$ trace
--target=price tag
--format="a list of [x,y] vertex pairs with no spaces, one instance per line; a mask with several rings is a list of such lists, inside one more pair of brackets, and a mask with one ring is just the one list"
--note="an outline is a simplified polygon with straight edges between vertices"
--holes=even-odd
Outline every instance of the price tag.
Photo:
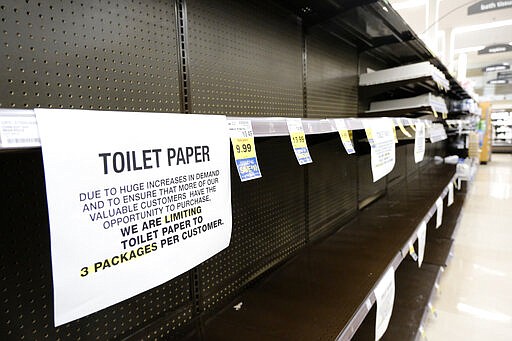
[[21,110],[21,113],[14,113],[7,109],[4,110],[0,109],[0,147],[5,148],[40,147],[40,141],[38,128],[36,118],[31,110]]
[[347,129],[345,121],[342,119],[335,119],[334,121],[337,129],[339,133],[342,143],[345,149],[348,154],[354,154],[355,152],[351,137],[351,131]]
[[431,303],[428,303],[428,307],[431,312],[436,319],[438,316],[437,312],[435,308]]
[[409,125],[413,131],[416,131],[416,127],[415,126],[412,122],[411,120],[407,121],[409,122]]
[[392,129],[393,133],[393,136],[395,144],[399,142],[397,137],[396,130],[396,129],[393,125]]
[[410,138],[413,136],[407,131],[403,125],[402,121],[400,120],[402,119],[396,119],[396,123],[398,124],[399,128],[404,135]]
[[426,334],[423,326],[420,326],[419,328],[419,332],[422,338],[426,338]]
[[409,246],[409,254],[413,259],[414,261],[418,261],[418,255],[417,255],[413,245],[412,242]]
[[391,316],[393,308],[395,292],[394,268],[391,266],[383,276],[379,283],[376,287],[374,291],[376,298],[377,309],[376,318],[375,340],[378,341],[383,335],[387,329]]
[[438,118],[438,114],[436,110],[432,107],[432,110],[435,118]]
[[430,139],[432,143],[434,143],[447,139],[447,135],[444,127],[442,124],[438,124],[436,123],[437,124],[432,124],[430,127]]
[[257,159],[252,127],[250,120],[228,120],[228,127],[233,149],[234,157],[239,175],[242,182],[259,178],[261,177],[261,173]]
[[372,128],[365,128],[365,132],[369,143],[371,147],[371,148],[375,148],[376,146],[373,136],[373,133]]
[[442,223],[443,209],[443,200],[441,197],[436,200],[437,213],[436,218],[436,229],[440,227]]
[[457,179],[453,181],[453,183],[456,189],[459,190],[461,189],[461,186],[460,179]]
[[425,127],[424,123],[418,121],[415,136],[414,155],[415,163],[418,163],[422,161],[424,157],[425,149]]
[[426,241],[426,235],[427,225],[425,221],[422,221],[419,227],[417,235],[418,241],[418,267],[421,267],[424,258],[424,254]]
[[447,205],[448,207],[452,205],[454,201],[454,187],[452,182],[451,181],[448,185],[448,198]]
[[312,160],[307,146],[306,139],[301,119],[299,118],[290,118],[286,120],[290,137],[292,144],[298,163],[301,165],[312,163]]
[[372,306],[372,304],[370,298],[368,298],[365,302],[366,308],[369,312],[371,310]]
[[448,113],[443,112],[442,114],[442,118],[446,120],[448,117]]

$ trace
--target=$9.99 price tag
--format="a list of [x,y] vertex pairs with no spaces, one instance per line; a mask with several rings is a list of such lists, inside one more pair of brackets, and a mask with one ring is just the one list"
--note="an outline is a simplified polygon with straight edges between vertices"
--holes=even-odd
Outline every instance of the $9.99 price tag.
[[286,119],[287,125],[291,140],[294,151],[297,159],[300,165],[312,163],[312,161],[307,145],[303,126],[300,118],[289,118],[291,119]]
[[261,177],[261,173],[259,167],[255,148],[254,139],[251,122],[250,120],[228,120],[228,127],[233,149],[234,156],[237,168],[241,181],[246,181],[259,178]]

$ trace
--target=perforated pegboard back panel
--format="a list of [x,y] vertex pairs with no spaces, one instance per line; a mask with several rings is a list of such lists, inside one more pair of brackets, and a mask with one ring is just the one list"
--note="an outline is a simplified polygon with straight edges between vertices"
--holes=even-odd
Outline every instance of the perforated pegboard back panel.
[[395,164],[393,170],[387,175],[387,179],[388,187],[392,187],[393,186],[401,183],[405,178],[407,174],[407,145],[402,144],[402,145],[397,144],[395,150]]
[[232,168],[232,192],[233,228],[230,247],[200,265],[200,278],[203,308],[207,312],[212,311],[238,294],[243,287],[260,275],[295,252],[305,243],[304,169],[298,165],[288,137],[275,137],[266,139],[256,139],[256,147],[259,163],[263,177],[259,179],[242,183],[239,178],[236,169]]
[[352,117],[357,116],[358,110],[358,57],[356,48],[345,45],[345,43],[326,32],[316,29],[306,35],[307,63],[307,115],[312,118],[317,117]]
[[170,339],[186,329],[192,318],[193,311],[189,273],[184,274],[162,285],[122,302],[80,319],[55,328],[53,317],[53,298],[49,231],[41,151],[34,150],[25,152],[1,153],[0,179],[2,179],[2,191],[0,191],[0,243],[1,253],[0,300],[3,306],[0,311],[1,335],[2,340],[99,340],[128,338],[142,329],[154,339]]
[[187,1],[190,90],[192,112],[241,116],[245,115],[299,117],[303,116],[302,68],[302,50],[301,27],[292,16],[269,4],[262,5],[260,1],[234,0],[211,1],[205,0]]
[[370,154],[363,154],[358,157],[358,199],[359,203],[365,202],[365,201],[383,193],[386,189],[386,177],[382,178],[376,182],[373,182],[373,179],[371,167],[371,158]]
[[2,30],[0,37],[2,49],[0,57],[0,107],[23,108],[45,107],[50,108],[73,108],[136,111],[157,111],[176,112],[180,111],[176,35],[175,9],[174,0],[135,1],[131,0],[110,1],[106,0],[46,1],[5,1],[0,1],[0,15]]
[[[414,157],[414,144],[411,143],[406,145],[406,150],[407,148],[406,155],[406,173],[408,177],[413,175],[414,173],[418,171],[419,163],[416,163]],[[429,156],[425,153],[424,158]]]
[[308,166],[308,187],[309,231],[311,240],[338,229],[351,217],[357,212],[357,156],[346,154],[338,133],[319,135],[311,135],[307,137],[310,152],[314,162]]

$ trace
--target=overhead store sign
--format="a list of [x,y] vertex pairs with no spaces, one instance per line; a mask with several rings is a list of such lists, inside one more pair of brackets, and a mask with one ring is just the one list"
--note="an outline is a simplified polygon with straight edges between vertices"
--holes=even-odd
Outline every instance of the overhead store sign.
[[55,325],[58,326],[117,303],[168,281],[208,259],[229,245],[232,225],[230,183],[230,156],[226,117],[220,116],[68,110],[35,109],[43,155],[50,225],[55,314]]
[[498,72],[497,76],[499,80],[500,79],[512,79],[512,71],[507,71],[509,72]]
[[503,9],[510,8],[512,7],[512,0],[493,1],[485,0],[484,1],[480,1],[468,7],[468,15],[472,15],[486,12],[495,10],[499,10]]
[[480,55],[485,54],[491,54],[507,52],[512,51],[512,46],[508,44],[494,44],[496,45],[491,45],[484,48],[478,51],[479,56]]
[[487,66],[482,69],[483,72],[494,72],[498,71],[509,70],[510,69],[510,65],[506,63],[501,63],[503,64],[495,64]]

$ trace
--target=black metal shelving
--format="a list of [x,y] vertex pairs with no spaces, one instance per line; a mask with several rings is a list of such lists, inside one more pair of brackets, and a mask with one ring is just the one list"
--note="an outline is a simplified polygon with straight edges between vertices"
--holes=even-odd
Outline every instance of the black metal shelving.
[[[2,269],[0,299],[3,303],[0,338],[8,340],[31,339],[181,339],[185,334],[194,339],[350,339],[369,311],[366,301],[373,302],[372,290],[385,270],[391,266],[398,267],[406,254],[404,250],[414,238],[419,222],[434,215],[436,198],[446,195],[446,185],[454,178],[454,166],[431,164],[435,155],[445,156],[445,143],[428,144],[424,161],[415,165],[411,139],[398,135],[396,168],[385,178],[373,184],[370,167],[370,149],[361,131],[355,132],[356,157],[345,154],[338,135],[319,119],[353,117],[364,111],[369,98],[411,96],[437,90],[431,79],[419,79],[375,88],[365,95],[358,87],[358,77],[367,63],[383,68],[428,61],[444,72],[452,87],[446,96],[455,99],[470,97],[386,1],[281,0],[269,1],[201,0],[119,1],[110,8],[102,0],[30,2],[1,1],[0,16],[3,27],[0,108],[47,108],[218,114],[248,118],[296,117],[316,119],[311,128],[321,132],[307,136],[314,163],[305,167],[298,166],[283,130],[283,119],[273,123],[279,130],[267,133],[256,123],[256,144],[263,178],[242,185],[237,179],[236,169],[232,168],[233,233],[230,247],[199,266],[162,285],[103,310],[57,328],[53,327],[53,300],[48,220],[42,157],[39,149],[23,149],[0,153],[2,183],[0,220]],[[244,303],[238,312],[231,307],[240,302]]]

